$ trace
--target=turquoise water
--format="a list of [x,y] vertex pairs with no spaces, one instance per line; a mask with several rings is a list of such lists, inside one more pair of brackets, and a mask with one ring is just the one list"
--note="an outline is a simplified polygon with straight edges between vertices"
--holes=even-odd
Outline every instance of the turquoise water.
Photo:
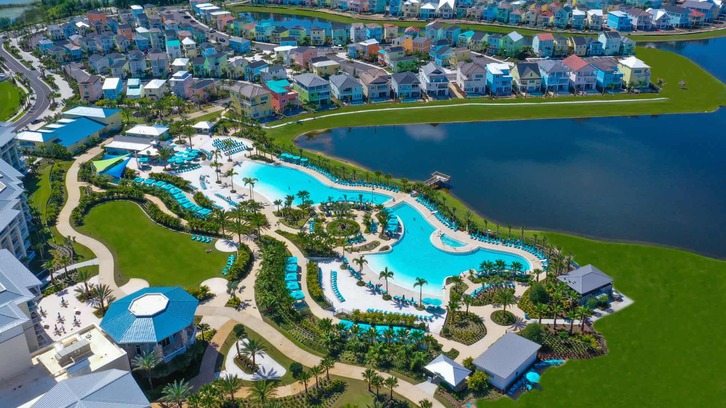
[[478,249],[471,252],[460,254],[446,252],[431,245],[430,236],[436,229],[420,214],[416,208],[407,203],[402,203],[393,207],[393,214],[399,217],[403,225],[404,232],[403,236],[392,248],[391,252],[383,254],[366,255],[369,267],[378,272],[387,267],[394,272],[393,282],[403,287],[413,289],[413,284],[418,276],[427,280],[428,284],[422,288],[425,293],[436,295],[440,295],[445,282],[446,277],[459,274],[473,268],[477,268],[484,260],[495,261],[500,259],[505,261],[508,265],[515,261],[522,263],[526,270],[531,268],[529,262],[525,259],[517,255],[492,250]]
[[443,244],[453,248],[458,248],[466,246],[466,244],[459,241],[444,234],[440,237],[440,238]]
[[[242,178],[249,177],[258,179],[253,188],[254,191],[263,195],[271,202],[278,199],[284,200],[286,195],[295,195],[300,191],[304,190],[310,193],[310,199],[315,203],[327,202],[331,197],[333,200],[344,199],[359,201],[361,193],[363,201],[380,204],[389,200],[391,196],[367,190],[355,191],[345,190],[327,186],[306,173],[286,166],[276,166],[250,161],[246,161],[237,167],[238,176],[235,176],[235,185],[242,191],[248,190],[249,186],[244,186]],[[300,200],[296,197],[294,205],[300,204]]]

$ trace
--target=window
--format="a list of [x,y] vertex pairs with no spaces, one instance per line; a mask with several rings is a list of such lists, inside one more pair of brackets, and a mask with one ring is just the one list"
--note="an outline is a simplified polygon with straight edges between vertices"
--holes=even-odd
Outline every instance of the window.
[[165,347],[171,344],[171,337],[168,337],[157,343],[163,347]]
[[135,348],[135,353],[136,355],[140,355],[142,354],[142,350],[140,345],[136,345]]

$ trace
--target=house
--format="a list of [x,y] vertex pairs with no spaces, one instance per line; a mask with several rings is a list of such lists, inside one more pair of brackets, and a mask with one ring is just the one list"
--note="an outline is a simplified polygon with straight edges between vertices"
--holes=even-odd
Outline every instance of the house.
[[469,42],[468,47],[471,51],[480,52],[486,52],[488,47],[488,34],[483,32],[477,31],[471,38]]
[[658,30],[666,30],[671,28],[670,17],[666,11],[663,9],[648,8],[646,11],[651,14],[652,18],[653,29]]
[[513,88],[515,92],[533,95],[541,94],[542,90],[542,77],[540,73],[539,67],[536,63],[530,62],[519,62],[512,71]]
[[359,80],[350,75],[345,73],[330,76],[330,88],[332,96],[344,103],[362,103],[364,99],[363,86]]
[[604,55],[604,51],[603,44],[599,40],[590,37],[586,37],[586,41],[587,53],[588,56],[600,56]]
[[702,27],[705,23],[705,13],[695,9],[691,9],[689,13],[689,22],[691,27]]
[[489,94],[499,96],[508,96],[512,94],[512,77],[509,64],[503,63],[490,63],[485,66],[487,89]]
[[442,23],[438,21],[434,21],[429,23],[425,26],[424,32],[425,30],[424,36],[434,41],[440,40],[445,38],[445,31],[444,33],[445,28]]
[[365,25],[365,33],[366,39],[374,39],[379,42],[383,41],[383,28],[380,24],[374,23],[370,23]]
[[634,8],[622,9],[621,7],[620,11],[624,12],[630,20],[632,29],[637,30],[648,31],[652,30],[652,20],[653,16],[645,10],[638,8]]
[[497,33],[492,33],[488,35],[487,40],[486,52],[490,55],[497,55],[499,51],[500,43],[503,36]]
[[198,56],[197,49],[197,45],[195,41],[191,38],[187,37],[188,38],[184,38],[181,42],[183,50],[184,56],[188,58],[193,58],[197,56]]
[[349,37],[351,42],[356,43],[362,41],[366,39],[366,28],[364,24],[360,23],[352,23],[350,26],[350,32]]
[[718,18],[721,11],[719,9],[723,7],[722,3],[720,8],[715,2],[707,1],[687,0],[681,4],[682,7],[691,10],[691,16],[693,15],[693,11],[697,11],[703,14],[703,22],[709,23],[713,21]]
[[449,97],[449,80],[446,75],[446,74],[439,66],[432,62],[429,63],[421,67],[418,74],[422,93],[423,93],[432,98]]
[[417,100],[421,99],[422,94],[421,87],[421,83],[417,75],[410,72],[402,72],[391,75],[391,87],[394,97],[403,101]]
[[486,71],[484,67],[478,63],[468,62],[459,62],[457,65],[457,71],[456,82],[458,86],[467,97],[484,95],[486,92]]
[[311,69],[313,73],[323,78],[327,78],[336,73],[340,70],[340,64],[332,60],[327,59],[311,63]]
[[289,109],[299,105],[297,92],[294,91],[292,85],[287,79],[280,79],[276,80],[265,81],[265,87],[270,91],[272,99],[272,109],[276,112],[285,112]]
[[600,9],[590,9],[586,11],[587,17],[587,25],[589,30],[600,31],[602,30],[604,20],[603,15],[603,11]]
[[144,96],[143,85],[142,87],[140,79],[136,78],[132,78],[127,80],[126,93],[126,98],[133,100],[143,98]]
[[562,63],[569,68],[570,89],[577,93],[585,92],[586,93],[596,91],[596,81],[595,68],[587,61],[576,55],[572,55],[562,60]]
[[359,78],[363,86],[363,93],[364,95],[370,103],[387,100],[390,98],[391,89],[390,84],[390,77],[387,75],[382,75],[375,72],[365,71],[360,73]]
[[345,25],[338,23],[333,23],[331,30],[331,35],[333,44],[341,46],[349,42],[349,31],[347,30]]
[[425,54],[423,55],[429,54],[431,47],[432,42],[430,38],[426,37],[416,37],[411,41],[412,47],[411,52],[416,53]]
[[466,379],[471,372],[470,370],[443,354],[441,354],[423,368],[425,372],[431,374],[434,379],[432,382],[436,384],[442,383],[447,387],[455,392],[463,390],[466,386]]
[[508,24],[509,20],[509,14],[512,10],[512,6],[508,3],[502,2],[497,6],[496,11],[495,20],[500,23]]
[[522,24],[522,22],[525,12],[521,9],[518,8],[509,13],[509,24],[515,26]]
[[448,43],[449,45],[454,46],[456,45],[458,38],[461,33],[461,27],[455,26],[449,26],[443,29],[444,38]]
[[192,74],[184,70],[174,73],[169,81],[170,88],[172,93],[176,96],[185,99],[191,98],[191,88],[193,83],[193,79]]
[[191,87],[191,99],[196,102],[206,101],[210,98],[212,93],[215,92],[216,88],[215,81],[212,79],[201,79],[193,83]]
[[151,75],[156,78],[163,78],[167,77],[168,73],[168,57],[166,53],[162,52],[155,52],[151,51],[147,54],[146,58],[149,64],[151,71]]
[[650,87],[651,71],[649,66],[634,56],[632,56],[622,59],[618,63],[618,69],[623,75],[623,82],[626,88],[631,88],[644,89]]
[[300,100],[305,104],[320,106],[326,106],[331,103],[330,94],[330,86],[329,82],[315,74],[309,73],[304,73],[293,77],[293,88],[298,94]]
[[100,76],[94,75],[89,75],[84,79],[80,80],[78,83],[79,89],[80,99],[89,102],[94,102],[102,98],[103,94],[102,84]]
[[311,58],[317,56],[317,49],[310,47],[299,47],[289,50],[289,56],[291,63],[299,66],[305,69],[309,68],[309,62]]
[[608,13],[607,18],[607,26],[614,30],[627,32],[628,31],[632,31],[633,28],[631,18],[624,12],[619,10],[615,10]]
[[598,58],[591,58],[585,59],[595,68],[596,85],[596,89],[602,92],[620,90],[623,85],[623,74],[618,69],[618,62],[615,58],[609,57],[602,57]]
[[661,8],[668,14],[671,27],[676,28],[687,28],[691,26],[690,19],[690,9],[673,5],[663,5]]
[[[111,111],[115,112],[117,118],[119,110],[115,109],[111,109],[107,110],[98,108],[91,108],[80,107],[69,110],[63,113],[63,118],[52,124],[35,131],[31,131],[23,132],[17,135],[20,146],[32,150],[46,147],[53,144],[61,146],[72,153],[83,147],[87,143],[98,139],[105,133],[120,126],[111,126],[103,123],[90,115],[78,115],[73,114],[82,110],[86,112],[105,111]],[[108,115],[114,115],[112,112]]]
[[262,60],[253,60],[248,63],[245,67],[245,79],[252,82],[258,81],[262,74],[262,72],[268,65],[266,61]]
[[587,22],[587,12],[579,9],[572,9],[572,15],[570,21],[570,25],[573,30],[577,30],[581,31],[585,29]]
[[420,13],[421,3],[419,0],[405,0],[402,5],[402,13],[401,13],[404,18],[418,18]]
[[621,38],[620,34],[616,32],[609,31],[601,33],[598,37],[598,41],[602,44],[603,51],[603,55],[608,56],[618,55],[620,51],[621,42]]
[[560,34],[553,34],[554,40],[553,57],[566,57],[569,53],[569,42],[568,38]]
[[512,333],[506,333],[496,341],[484,352],[473,361],[474,366],[478,369],[485,372],[488,376],[489,381],[492,386],[504,391],[531,367],[537,359],[537,353],[542,346],[516,334]]
[[536,62],[539,67],[542,78],[542,85],[545,92],[564,93],[569,89],[569,69],[562,62],[555,60],[541,60]]
[[188,58],[176,58],[171,64],[171,69],[172,73],[175,73],[180,71],[184,71],[188,69],[190,65],[190,59]]
[[237,81],[229,89],[232,106],[236,113],[243,115],[249,118],[258,120],[272,116],[274,112],[272,102],[272,94],[270,90],[260,85],[247,82]]
[[451,51],[451,47],[447,46],[442,46],[444,47],[432,48],[429,53],[429,56],[432,62],[442,67],[449,66]]
[[168,93],[169,89],[168,90],[167,80],[158,79],[154,79],[145,84],[144,89],[145,97],[153,100],[157,100],[162,98]]
[[568,39],[568,43],[569,47],[574,55],[581,56],[583,57],[588,55],[588,50],[587,41],[589,37],[573,36]]
[[265,82],[272,80],[285,79],[287,76],[287,71],[283,66],[279,65],[271,65],[263,68],[260,74],[260,81],[264,83]]
[[469,48],[471,40],[471,38],[475,35],[475,31],[471,30],[467,30],[467,31],[461,33],[457,38],[455,45],[458,47],[464,47]]
[[539,33],[533,37],[532,44],[532,48],[535,54],[540,57],[544,58],[553,56],[554,52],[554,36],[550,33]]
[[560,29],[565,29],[569,25],[570,15],[568,8],[558,8],[553,11],[553,26]]
[[585,301],[589,298],[605,294],[609,296],[612,294],[612,289],[613,279],[592,265],[587,265],[557,277],[557,279],[566,284],[580,296],[581,302]]
[[36,408],[55,407],[65,408],[104,405],[111,401],[116,405],[128,408],[152,408],[150,403],[132,375],[129,371],[113,369],[70,377],[59,382],[44,395],[31,405]]
[[399,33],[399,28],[397,25],[391,24],[384,24],[383,29],[384,29],[383,36],[383,40],[390,43],[393,39],[398,37]]
[[119,78],[106,78],[103,84],[102,88],[104,99],[113,100],[117,100],[122,96],[123,84],[122,80]]
[[628,37],[622,37],[621,40],[620,49],[619,54],[623,56],[632,55],[636,54],[635,53],[636,43]]
[[177,287],[148,287],[135,292],[111,303],[99,326],[119,345],[126,351],[130,360],[138,356],[153,352],[166,363],[184,352],[196,341],[196,328],[194,316],[199,301],[181,288]]
[[318,26],[313,26],[310,30],[310,40],[312,45],[325,45],[327,42],[326,29]]
[[88,59],[89,65],[93,72],[97,73],[101,73],[109,67],[109,61],[107,57],[97,54],[92,54]]

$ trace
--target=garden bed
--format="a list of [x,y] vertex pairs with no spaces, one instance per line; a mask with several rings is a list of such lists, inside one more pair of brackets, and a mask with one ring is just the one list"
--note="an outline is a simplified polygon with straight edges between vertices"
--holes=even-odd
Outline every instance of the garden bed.
[[508,311],[500,310],[496,310],[491,315],[491,320],[496,324],[502,326],[509,326],[513,325],[516,321],[516,316],[512,312]]
[[328,223],[326,228],[328,233],[334,236],[339,237],[345,237],[349,236],[354,235],[360,232],[360,226],[355,220],[344,218],[335,219]]
[[607,349],[604,338],[596,333],[576,333],[570,334],[566,329],[558,332],[547,331],[543,338],[542,344],[543,346],[538,355],[544,359],[587,359],[603,355],[607,353]]
[[[484,338],[487,333],[486,327],[482,319],[478,316],[472,313],[468,313],[457,311],[452,313],[448,313],[441,334],[444,337],[466,345],[471,345]],[[452,319],[454,319],[454,323],[451,323]]]

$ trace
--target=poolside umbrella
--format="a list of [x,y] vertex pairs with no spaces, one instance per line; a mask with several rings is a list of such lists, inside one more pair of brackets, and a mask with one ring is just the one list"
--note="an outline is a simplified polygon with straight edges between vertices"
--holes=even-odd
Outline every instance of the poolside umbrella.
[[538,383],[540,380],[540,375],[537,373],[533,371],[529,371],[525,376],[526,380],[532,383]]
[[435,298],[427,298],[429,297],[422,299],[422,303],[433,306],[439,306],[442,304],[442,300]]
[[287,265],[286,266],[286,272],[297,272],[297,268],[298,268],[297,264],[289,264]]
[[300,286],[298,282],[296,281],[288,281],[286,284],[286,288],[289,290],[299,290],[300,288]]
[[297,273],[286,273],[285,278],[286,281],[297,281],[298,279]]

